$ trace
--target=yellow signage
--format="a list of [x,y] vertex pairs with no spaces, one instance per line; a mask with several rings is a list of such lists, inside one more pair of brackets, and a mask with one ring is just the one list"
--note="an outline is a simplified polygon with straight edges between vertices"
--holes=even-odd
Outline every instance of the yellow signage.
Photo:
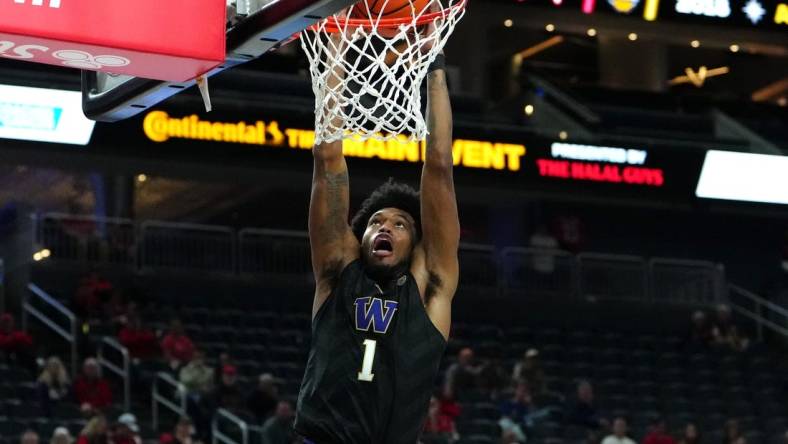
[[788,25],[788,4],[782,3],[777,6],[775,14],[774,21],[776,24],[781,24]]
[[[179,118],[172,117],[163,111],[153,111],[146,115],[143,124],[144,133],[150,140],[160,143],[173,139],[183,139],[245,144],[303,150],[311,150],[314,144],[314,131],[301,129],[288,128],[282,129],[277,121],[257,121],[253,124],[245,122],[214,122],[202,120],[196,115]],[[453,144],[453,152],[454,164],[472,168],[518,171],[521,169],[521,159],[526,153],[525,145],[457,139]],[[344,141],[343,150],[347,157],[374,158],[391,161],[406,162],[419,162],[423,160],[426,147],[425,142],[411,142],[404,136],[400,136],[396,139],[383,142],[375,139],[363,141],[358,138],[349,138]]]

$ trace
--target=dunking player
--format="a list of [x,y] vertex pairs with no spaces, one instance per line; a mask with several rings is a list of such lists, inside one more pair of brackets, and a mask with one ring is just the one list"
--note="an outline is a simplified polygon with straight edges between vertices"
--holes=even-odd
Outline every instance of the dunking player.
[[458,283],[459,220],[453,181],[452,138],[452,116],[441,55],[428,74],[428,138],[419,194],[409,186],[389,181],[371,193],[348,226],[349,198],[349,179],[341,141],[321,144],[314,148],[314,168],[309,220],[309,231],[316,288],[312,314],[312,345],[298,401],[295,429],[310,444],[415,444],[423,426],[440,361],[450,332],[452,300]]

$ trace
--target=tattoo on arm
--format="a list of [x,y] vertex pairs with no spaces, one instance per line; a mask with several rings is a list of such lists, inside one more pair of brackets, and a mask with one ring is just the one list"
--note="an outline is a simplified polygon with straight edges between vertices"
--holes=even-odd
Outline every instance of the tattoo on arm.
[[345,201],[349,184],[349,180],[347,171],[343,171],[336,173],[326,172],[326,195],[328,210],[323,233],[326,242],[331,242],[339,240],[347,225],[347,205]]

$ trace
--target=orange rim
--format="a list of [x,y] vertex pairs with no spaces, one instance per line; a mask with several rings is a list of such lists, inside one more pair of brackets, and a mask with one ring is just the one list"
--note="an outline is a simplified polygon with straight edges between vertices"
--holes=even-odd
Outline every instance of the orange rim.
[[[400,27],[402,25],[409,25],[414,24],[413,18],[404,17],[400,18],[357,19],[349,18],[339,19],[335,16],[327,18],[323,30],[330,33],[334,33],[341,32],[348,27],[379,28],[387,29]],[[465,8],[467,0],[460,0],[459,2],[441,11],[424,14],[415,21],[415,25],[422,25],[446,17],[451,14],[452,10],[459,10]],[[318,25],[313,25],[309,29],[315,31],[320,30]]]

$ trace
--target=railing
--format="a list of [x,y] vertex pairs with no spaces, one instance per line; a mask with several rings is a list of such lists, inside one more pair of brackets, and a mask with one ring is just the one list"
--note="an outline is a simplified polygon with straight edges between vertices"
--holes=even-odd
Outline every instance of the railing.
[[117,265],[136,267],[136,231],[135,224],[132,220],[115,218],[100,218],[89,216],[78,216],[55,213],[40,216],[37,220],[35,232],[35,239],[38,244],[50,250],[52,259],[100,264]]
[[312,272],[311,263],[311,256],[308,235],[304,232],[279,230],[255,229],[247,228],[239,231],[238,236],[240,272],[246,274],[274,274],[283,275],[310,276]]
[[466,288],[470,287],[477,290],[487,291],[492,290],[497,292],[500,287],[498,258],[495,249],[491,246],[470,244],[464,243],[460,245],[458,253],[460,270],[460,278],[462,281],[462,285]]
[[582,253],[578,255],[580,283],[580,293],[585,297],[599,299],[637,300],[649,300],[648,274],[645,259],[637,256],[590,253]]
[[[139,270],[163,270],[213,272],[267,279],[283,276],[307,283],[312,274],[309,241],[306,232],[247,228],[236,231],[229,227],[223,227],[149,221],[136,226],[129,220],[52,215],[40,216],[38,234],[41,244],[52,251],[52,260],[79,260],[136,266]],[[724,270],[720,265],[709,262],[659,258],[648,260],[642,257],[591,253],[576,255],[557,250],[510,247],[496,251],[492,246],[464,244],[460,246],[461,287],[467,291],[489,294],[525,294],[531,297],[579,297],[669,302],[681,304],[712,304],[724,300],[726,292]],[[111,231],[122,233],[121,249],[106,247],[88,247],[100,239],[105,240]],[[76,241],[75,221],[83,221],[91,228],[83,231],[85,239]]]
[[575,297],[579,295],[578,257],[564,251],[551,249],[508,247],[502,250],[500,256],[501,281],[504,285],[504,293],[529,294],[535,297],[548,299],[558,297]]
[[[22,307],[22,324],[23,330],[28,330],[28,315],[32,315],[50,329],[69,343],[70,349],[71,375],[77,375],[77,318],[72,312],[40,288],[31,282],[28,286],[28,292],[25,296]],[[48,314],[41,310],[47,310],[53,311],[67,319],[68,325],[64,327],[60,325]],[[34,305],[34,301],[42,301],[46,306],[38,308]]]
[[688,304],[699,304],[704,305],[718,303],[724,299],[725,289],[724,269],[721,265],[706,261],[697,261],[662,258],[653,258],[648,263],[651,288],[651,296],[656,299]]
[[[130,411],[130,403],[131,399],[130,388],[130,358],[128,349],[113,338],[107,337],[103,337],[98,347],[97,357],[99,365],[104,367],[122,379],[124,390],[124,411]],[[119,366],[106,358],[105,348],[109,348],[118,352],[121,356],[122,361]]]
[[229,227],[174,223],[146,221],[141,226],[140,232],[141,246],[141,260],[143,268],[213,272],[234,273],[236,269],[235,264],[235,252],[234,231]]
[[249,438],[251,429],[245,421],[227,410],[223,408],[219,408],[214,415],[212,421],[212,444],[217,444],[218,441],[225,444],[239,444],[238,442],[225,432],[220,425],[220,420],[224,420],[238,427],[241,439],[240,444],[245,444],[249,444]]
[[[158,372],[154,380],[152,388],[152,405],[153,429],[158,431],[159,421],[159,403],[180,417],[187,416],[186,395],[186,390],[185,386],[176,380],[170,375],[164,372]],[[161,391],[159,387],[160,382],[166,383],[171,392],[177,399],[174,401],[166,396],[166,394]]]
[[785,308],[767,300],[743,288],[731,284],[728,286],[729,290],[729,303],[733,310],[739,314],[751,320],[755,323],[758,340],[763,340],[764,332],[765,327],[781,335],[788,339],[788,310]]

